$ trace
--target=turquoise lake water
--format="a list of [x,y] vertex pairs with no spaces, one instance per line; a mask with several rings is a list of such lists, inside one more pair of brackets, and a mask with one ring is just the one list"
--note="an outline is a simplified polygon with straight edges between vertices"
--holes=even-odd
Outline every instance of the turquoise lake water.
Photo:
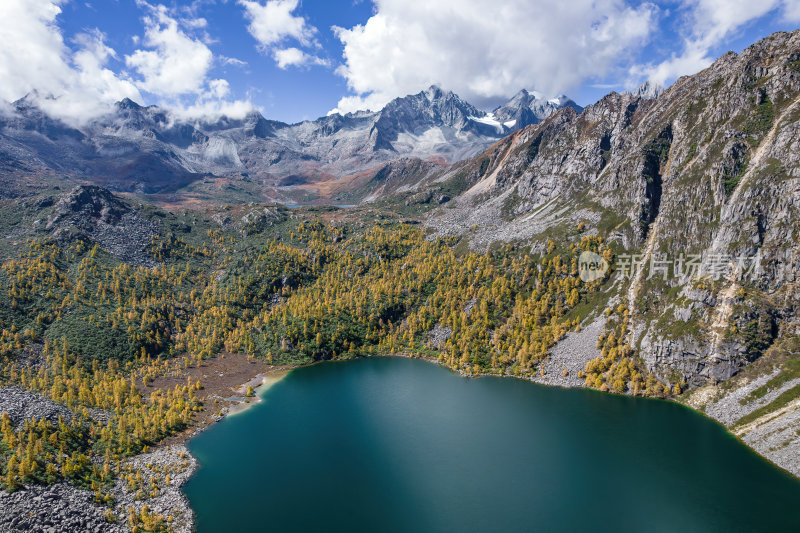
[[201,465],[184,490],[197,514],[197,533],[240,532],[301,533],[424,533],[607,532],[668,533],[800,532],[800,482],[757,456],[714,422],[686,408],[669,402],[547,387],[508,378],[467,379],[424,361],[396,358],[373,358],[299,368],[262,393],[263,401],[244,412],[229,417],[192,439],[188,446]]

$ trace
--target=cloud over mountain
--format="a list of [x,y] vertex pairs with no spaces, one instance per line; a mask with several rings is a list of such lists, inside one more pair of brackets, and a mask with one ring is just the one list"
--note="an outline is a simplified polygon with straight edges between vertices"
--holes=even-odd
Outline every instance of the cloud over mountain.
[[142,100],[139,91],[132,82],[116,74],[106,66],[110,58],[115,57],[117,53],[105,44],[105,36],[99,31],[89,31],[76,37],[77,51],[73,52],[65,43],[55,20],[61,12],[61,0],[3,0],[0,4],[0,72],[0,99],[12,101],[34,92],[43,110],[74,121],[97,114],[97,109],[126,97]]
[[375,109],[397,95],[410,93],[433,83],[449,88],[480,105],[490,105],[524,87],[533,87],[549,95],[565,92],[591,76],[602,74],[628,50],[646,41],[652,30],[656,8],[649,4],[630,6],[620,0],[576,0],[572,2],[515,0],[499,3],[493,0],[441,0],[434,3],[402,0],[375,0],[375,14],[364,24],[349,28],[333,28],[344,46],[344,62],[338,70],[356,95],[341,99],[337,107],[344,112],[366,107]]
[[126,65],[136,71],[142,77],[137,83],[139,87],[151,93],[167,96],[177,96],[182,94],[201,91],[213,60],[213,54],[206,44],[199,40],[190,38],[178,25],[178,21],[169,16],[165,6],[151,7],[152,14],[144,18],[145,29],[144,42],[145,48],[137,50],[125,58]]
[[154,6],[140,0],[136,3],[148,12],[143,19],[145,30],[140,47],[124,58],[124,64],[133,71],[134,75],[110,68],[115,59],[119,65],[123,60],[106,42],[106,35],[97,29],[88,29],[66,42],[57,21],[65,0],[3,0],[0,4],[0,57],[0,100],[13,101],[28,95],[48,114],[77,124],[107,112],[114,103],[125,98],[143,102],[142,91],[152,94],[156,102],[167,104],[179,114],[208,113],[227,113],[242,116],[253,107],[249,102],[228,100],[229,86],[227,80],[210,78],[209,71],[215,59],[213,53],[201,39],[190,36],[184,29],[200,29],[205,27],[204,19],[175,19],[168,8],[161,5]]
[[669,80],[685,74],[692,74],[710,65],[713,61],[715,48],[745,25],[772,12],[778,12],[783,20],[792,23],[800,22],[800,0],[684,0],[680,6],[685,21],[683,31],[685,36],[682,45],[682,51],[657,64],[635,65],[631,68],[631,74],[635,78],[645,77],[659,84],[664,84]]

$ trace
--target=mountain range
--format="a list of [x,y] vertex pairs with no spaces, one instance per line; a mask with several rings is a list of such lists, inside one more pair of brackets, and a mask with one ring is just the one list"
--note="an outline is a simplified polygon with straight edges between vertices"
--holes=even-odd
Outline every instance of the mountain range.
[[362,111],[343,115],[336,113],[315,120],[291,124],[269,120],[254,110],[242,118],[218,117],[186,120],[156,106],[144,107],[128,99],[116,103],[112,112],[79,126],[71,126],[44,113],[35,103],[39,95],[30,95],[10,105],[11,112],[0,118],[0,165],[8,172],[33,172],[51,173],[106,186],[112,190],[147,194],[173,192],[209,177],[231,179],[237,186],[249,189],[254,199],[292,201],[302,196],[316,196],[319,184],[378,170],[383,163],[406,156],[447,164],[474,156],[505,135],[540,121],[565,106],[580,111],[581,107],[565,96],[551,99],[523,90],[491,114],[476,108],[453,93],[432,85],[426,91],[393,100],[378,112]]

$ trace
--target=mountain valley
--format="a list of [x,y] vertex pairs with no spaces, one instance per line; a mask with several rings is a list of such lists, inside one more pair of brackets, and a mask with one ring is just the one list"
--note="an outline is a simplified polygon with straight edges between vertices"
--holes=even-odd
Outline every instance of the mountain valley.
[[[185,119],[123,99],[110,115],[75,126],[50,117],[25,98],[12,104],[13,113],[0,116],[0,409],[17,406],[22,388],[42,399],[42,421],[24,424],[5,416],[2,426],[0,485],[9,490],[56,483],[91,491],[97,516],[123,522],[131,504],[130,526],[166,531],[189,507],[170,488],[171,477],[189,478],[157,462],[143,480],[138,459],[165,440],[201,429],[197,414],[207,422],[251,394],[203,391],[202,373],[225,356],[283,368],[319,362],[389,354],[421,358],[469,376],[514,376],[539,383],[674,400],[708,415],[772,463],[800,477],[800,32],[778,32],[662,89],[649,83],[632,92],[611,93],[584,109],[563,95],[553,99],[525,89],[489,113],[438,87],[393,100],[383,108],[285,125],[253,112],[243,118]],[[58,420],[58,408],[69,412],[70,423]]]

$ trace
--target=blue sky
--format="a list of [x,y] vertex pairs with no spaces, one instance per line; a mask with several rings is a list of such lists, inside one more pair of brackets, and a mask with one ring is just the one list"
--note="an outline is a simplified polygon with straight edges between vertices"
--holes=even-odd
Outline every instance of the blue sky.
[[[220,58],[212,69],[212,76],[226,79],[230,83],[233,97],[251,100],[269,118],[290,122],[316,118],[335,108],[339,98],[347,92],[347,84],[344,78],[335,74],[333,68],[318,66],[303,66],[280,69],[271,56],[258,51],[259,42],[246,30],[248,24],[243,8],[232,1],[197,3],[196,16],[205,18],[209,24],[203,33],[207,33],[212,42],[208,45],[215,55],[244,61],[247,65],[227,64]],[[116,50],[122,60],[112,60],[112,67],[125,69],[124,55],[132,53],[137,47],[130,37],[144,33],[143,10],[134,0],[94,0],[90,2],[72,2],[62,5],[63,13],[59,18],[59,26],[63,29],[66,41],[75,35],[96,27],[106,34],[106,43]],[[318,53],[326,58],[333,64],[341,61],[342,45],[329,28],[334,25],[348,27],[367,21],[372,12],[372,3],[329,0],[304,0],[297,10],[319,29],[317,37],[322,48]],[[191,7],[194,2],[167,2],[168,7]]]
[[419,91],[434,83],[453,90],[477,106],[490,109],[523,87],[554,96],[562,92],[586,106],[610,91],[631,88],[647,78],[669,85],[677,76],[698,71],[727,50],[738,51],[774,31],[796,29],[800,21],[800,0],[679,0],[648,3],[612,0],[438,0],[434,2],[418,0],[198,0],[192,1],[114,0],[2,0],[0,8],[0,78],[8,81],[0,90],[0,98],[9,102],[35,89],[42,95],[53,95],[52,111],[73,119],[100,113],[104,107],[126,95],[146,104],[160,104],[188,114],[222,113],[236,114],[255,107],[269,118],[290,122],[316,118],[333,110],[377,109],[391,98]]

